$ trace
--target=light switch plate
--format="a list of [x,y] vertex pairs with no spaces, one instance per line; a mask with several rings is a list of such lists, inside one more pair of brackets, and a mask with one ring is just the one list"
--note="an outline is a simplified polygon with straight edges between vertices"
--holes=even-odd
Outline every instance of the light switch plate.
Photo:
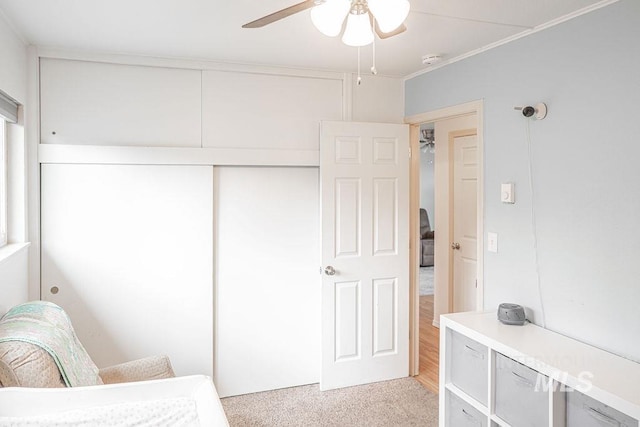
[[501,186],[501,202],[506,203],[512,204],[515,203],[514,183],[502,183]]
[[490,252],[497,253],[498,251],[498,237],[497,233],[489,232],[488,231],[487,238],[487,250]]

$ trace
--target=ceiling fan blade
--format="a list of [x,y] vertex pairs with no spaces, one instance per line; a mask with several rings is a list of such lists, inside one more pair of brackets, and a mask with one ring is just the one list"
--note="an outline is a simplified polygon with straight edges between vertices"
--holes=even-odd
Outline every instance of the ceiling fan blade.
[[297,13],[311,8],[315,6],[319,2],[316,0],[306,0],[299,3],[284,9],[278,11],[248,23],[242,26],[242,28],[259,28],[277,21]]
[[404,32],[408,29],[407,28],[405,24],[401,24],[399,27],[392,31],[387,33],[382,32],[379,27],[377,21],[375,23],[375,31],[377,35],[378,35],[380,39],[386,39]]

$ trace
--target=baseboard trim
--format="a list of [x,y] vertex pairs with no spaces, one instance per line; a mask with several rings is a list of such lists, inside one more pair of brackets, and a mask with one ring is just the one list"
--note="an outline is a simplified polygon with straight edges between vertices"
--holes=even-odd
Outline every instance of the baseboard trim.
[[439,321],[434,319],[432,323],[433,326],[439,329],[440,328],[440,324]]

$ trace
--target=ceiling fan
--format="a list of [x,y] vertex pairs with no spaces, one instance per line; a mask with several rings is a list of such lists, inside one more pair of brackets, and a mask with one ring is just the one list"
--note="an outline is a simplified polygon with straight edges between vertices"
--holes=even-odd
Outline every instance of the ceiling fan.
[[343,32],[343,43],[352,46],[364,46],[373,42],[372,28],[381,40],[403,33],[407,28],[404,23],[409,10],[409,0],[306,0],[243,25],[242,28],[259,28],[305,10],[313,8],[311,15],[314,25],[325,35],[334,37]]
[[430,152],[428,153],[435,154],[435,130],[432,128],[428,128],[426,129],[421,129],[420,148],[424,153]]

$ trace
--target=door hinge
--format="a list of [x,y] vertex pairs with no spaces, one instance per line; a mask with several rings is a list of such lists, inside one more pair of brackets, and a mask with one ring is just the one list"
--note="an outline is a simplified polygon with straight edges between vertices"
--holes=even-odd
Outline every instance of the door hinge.
[[409,152],[409,159],[413,158],[412,157],[412,150],[410,146],[408,150]]
[[478,286],[478,282],[476,278],[475,283],[475,288],[479,287]]

